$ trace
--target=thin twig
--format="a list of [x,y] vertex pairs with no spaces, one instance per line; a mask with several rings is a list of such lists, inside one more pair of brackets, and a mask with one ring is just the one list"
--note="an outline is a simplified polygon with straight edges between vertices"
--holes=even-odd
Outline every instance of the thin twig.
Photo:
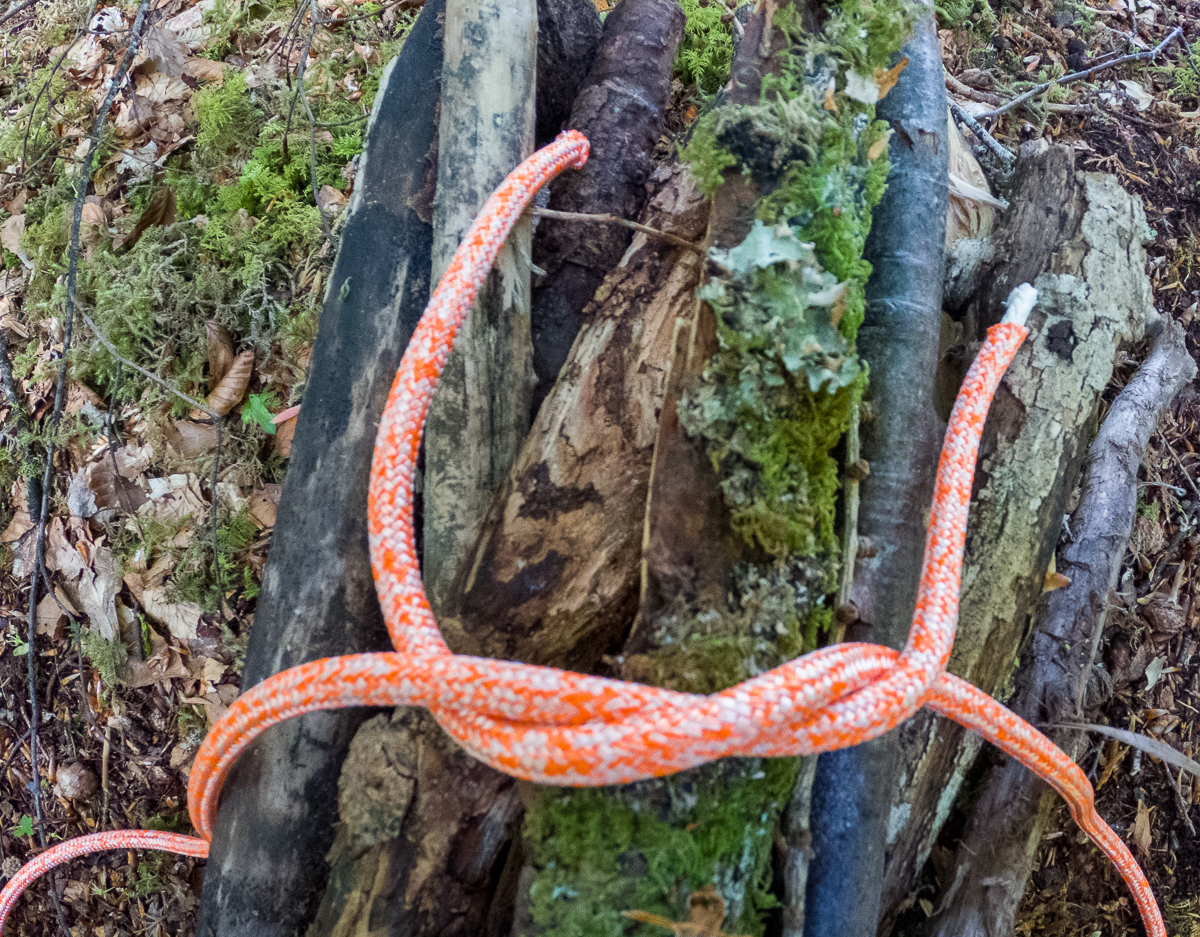
[[[297,86],[297,93],[303,102],[308,116],[310,131],[310,156],[311,178],[314,202],[318,210],[325,238],[330,241],[332,237],[329,223],[319,199],[319,186],[317,170],[317,159],[315,129],[315,118],[303,86],[304,71],[307,60],[307,53],[300,65]],[[314,25],[313,34],[319,21],[316,0],[310,0],[310,7]]]
[[995,118],[1056,85],[1062,86],[1084,80],[1101,71],[1130,62],[1154,59],[1174,40],[1183,36],[1183,27],[1175,27],[1159,44],[1152,49],[1120,57],[1104,63],[1092,66],[1088,69],[1042,83],[994,110],[978,115],[982,118]]
[[614,214],[594,214],[559,211],[535,207],[529,210],[533,216],[565,221],[575,221],[617,224],[664,240],[671,244],[703,255],[704,251],[699,245],[677,236],[621,217]]
[[28,428],[27,414],[19,396],[16,391],[9,350],[6,337],[0,328],[0,388],[8,402],[16,423],[18,430],[22,432]]
[[970,115],[965,112],[956,102],[950,99],[949,104],[952,112],[957,119],[971,130],[989,150],[995,156],[1009,169],[1016,162],[1016,156],[999,142]]
[[0,17],[0,26],[16,15],[38,2],[38,0],[25,0]]
[[[37,671],[35,650],[37,594],[40,572],[44,570],[46,528],[54,470],[55,436],[60,425],[65,398],[67,366],[73,331],[82,208],[90,179],[94,156],[103,132],[112,103],[136,54],[150,0],[142,0],[135,19],[129,44],[118,68],[111,78],[106,96],[99,110],[95,126],[89,138],[87,153],[79,170],[80,174],[75,196],[70,242],[63,346],[58,373],[54,406],[49,425],[37,528],[34,567],[30,577],[27,622],[29,703],[31,715],[30,737],[32,781],[30,787],[33,798],[39,843],[44,849],[47,845],[41,799],[39,772],[37,761],[37,735],[40,718],[36,684]],[[61,930],[68,935],[56,888],[50,887],[51,896]]]

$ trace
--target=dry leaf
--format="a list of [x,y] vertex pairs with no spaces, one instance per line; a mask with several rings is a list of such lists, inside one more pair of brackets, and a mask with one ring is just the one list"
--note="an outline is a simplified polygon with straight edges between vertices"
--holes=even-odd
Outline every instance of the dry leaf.
[[[967,145],[955,121],[949,120],[949,171],[957,184],[952,186],[948,207],[945,245],[948,249],[955,241],[965,238],[986,238],[992,230],[997,202],[992,197],[989,183],[979,163]],[[972,196],[981,194],[986,197],[978,198]]]
[[160,25],[151,25],[145,29],[142,40],[135,63],[135,67],[147,61],[154,63],[156,73],[177,79],[183,73],[185,60],[189,57],[189,48],[180,42],[171,30]]
[[1200,763],[1185,755],[1161,740],[1137,733],[1113,727],[1096,724],[1081,724],[1063,723],[1054,728],[1064,728],[1083,729],[1111,737],[1180,768],[1200,778]]
[[163,585],[150,588],[145,588],[143,595],[143,604],[147,614],[168,629],[171,635],[180,640],[195,640],[203,612],[199,605],[189,602],[171,602],[168,596],[169,589]]
[[837,113],[837,108],[834,96],[836,85],[835,79],[831,77],[827,86],[825,93],[823,106],[825,110]]
[[124,250],[132,249],[146,230],[153,226],[166,226],[174,223],[176,215],[176,200],[173,190],[169,188],[160,188],[153,195],[129,235],[121,239],[114,247]]
[[1098,792],[1112,776],[1130,750],[1128,746],[1122,746],[1115,740],[1110,739],[1105,745],[1102,756],[1102,773],[1095,788]]
[[1143,617],[1148,621],[1155,633],[1169,635],[1181,632],[1186,626],[1186,619],[1184,609],[1168,594],[1157,592],[1148,597],[1148,601],[1140,609]]
[[1147,682],[1146,691],[1152,690],[1162,674],[1166,663],[1165,657],[1157,656],[1148,663],[1144,675]]
[[161,681],[176,678],[185,679],[191,676],[189,669],[182,661],[180,654],[169,646],[166,640],[151,629],[150,636],[152,652],[145,661],[129,661],[124,681],[128,686],[136,688],[152,685]]
[[872,160],[880,158],[886,150],[894,131],[889,128],[871,146],[868,151],[868,158]]
[[273,528],[276,522],[277,509],[281,495],[282,486],[277,484],[267,484],[262,490],[251,495],[248,502],[248,511],[250,518],[259,529]]
[[22,213],[10,216],[0,227],[0,245],[3,249],[20,256],[21,252],[20,241],[25,229],[26,215]]
[[[23,490],[19,492],[14,491],[14,500],[16,504],[16,512],[8,526],[0,536],[0,543],[9,543],[14,542],[21,538],[25,533],[33,528],[32,520],[28,511],[28,507]],[[21,488],[20,483],[14,483],[14,488]]]
[[910,62],[906,55],[896,65],[889,69],[875,68],[874,77],[878,87],[878,99],[882,100],[896,84],[900,75]]
[[274,439],[274,446],[279,455],[284,458],[290,457],[297,423],[297,419],[294,417],[279,424]]
[[[77,551],[69,548],[58,553],[59,568],[64,572],[63,590],[71,600],[72,606],[81,610],[88,618],[91,626],[106,640],[115,640],[119,634],[119,623],[116,610],[116,596],[122,585],[115,560],[107,547],[93,545],[90,567],[84,568],[77,578],[70,577],[66,562],[72,554],[78,556]],[[47,542],[47,553],[49,557],[51,543]]]
[[144,97],[134,93],[131,98],[121,104],[114,122],[118,132],[128,137],[137,136],[153,121],[153,105]]
[[199,423],[186,420],[168,423],[164,431],[169,447],[185,461],[190,461],[214,451],[216,447],[216,427],[211,422]]
[[1049,571],[1045,574],[1044,581],[1044,591],[1049,592],[1071,585],[1071,580],[1064,575],[1055,571]]
[[136,81],[136,92],[154,104],[161,104],[174,100],[180,100],[190,97],[191,89],[179,78],[156,72],[149,75],[138,75]]
[[48,593],[39,603],[36,610],[37,628],[37,633],[50,636],[53,641],[57,641],[64,636],[68,620],[68,611],[72,614],[77,616],[78,612],[60,587],[56,587],[53,595]]
[[255,353],[251,350],[243,352],[235,357],[228,371],[209,395],[206,401],[207,406],[221,416],[228,414],[241,401],[245,394],[252,376],[255,362]]
[[215,27],[211,24],[207,25],[203,23],[204,12],[215,8],[216,0],[202,0],[181,13],[164,21],[162,25],[171,31],[179,41],[193,50],[202,47],[212,35]]
[[207,351],[209,372],[208,377],[208,384],[211,393],[229,371],[234,357],[234,347],[230,334],[226,328],[215,320],[207,320],[206,325]]
[[1144,857],[1149,857],[1152,843],[1152,834],[1150,822],[1150,816],[1151,810],[1143,800],[1139,800],[1136,818],[1130,828],[1131,840]]
[[223,63],[200,57],[190,57],[183,64],[183,74],[201,81],[211,82],[219,86],[223,84],[225,67]]
[[199,481],[195,474],[172,474],[164,478],[153,478],[147,479],[149,487],[149,499],[137,513],[165,521],[180,522],[190,517],[196,520],[207,514],[208,505],[201,492]]

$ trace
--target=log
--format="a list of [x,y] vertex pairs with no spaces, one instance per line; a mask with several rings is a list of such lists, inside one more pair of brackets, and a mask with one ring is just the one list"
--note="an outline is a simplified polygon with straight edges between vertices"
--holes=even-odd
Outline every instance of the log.
[[[427,594],[435,614],[442,611],[466,553],[478,536],[492,496],[507,473],[529,426],[532,361],[529,314],[532,219],[526,216],[517,222],[460,330],[429,409],[424,436],[423,521],[423,572]],[[508,173],[533,150],[537,16],[535,0],[447,0],[439,128],[438,177],[433,224],[433,281],[437,283],[483,203]]]
[[[1044,574],[1060,531],[1067,496],[1079,477],[1099,398],[1110,377],[1119,347],[1140,337],[1152,306],[1143,243],[1147,230],[1140,201],[1121,190],[1113,177],[1076,171],[1072,149],[1037,141],[1022,147],[1009,211],[993,234],[996,260],[984,271],[983,286],[963,317],[963,338],[943,356],[942,367],[954,372],[949,384],[956,386],[962,363],[971,359],[986,327],[1000,317],[994,285],[1031,277],[1041,296],[1031,319],[1031,336],[1020,350],[991,408],[977,469],[966,546],[957,640],[948,669],[994,695],[1003,688],[1043,587]],[[885,923],[905,901],[980,745],[977,737],[923,712],[899,733],[905,759],[900,789],[892,806],[884,889]]]
[[[604,282],[557,387],[541,409],[467,566],[462,617],[442,617],[441,628],[455,650],[585,668],[594,666],[614,635],[626,627],[637,595],[640,531],[658,410],[663,397],[663,368],[677,318],[690,308],[699,266],[697,255],[657,241],[644,241]],[[400,711],[389,721],[383,716],[366,725],[354,747],[363,746],[362,760],[343,774],[340,790],[341,822],[331,855],[332,879],[311,935],[508,933],[515,883],[505,881],[503,868],[520,869],[520,852],[511,849],[511,829],[519,817],[515,782],[463,754],[425,714]],[[643,221],[692,241],[701,236],[708,212],[684,169],[669,172]]]
[[536,69],[537,77],[535,146],[539,148],[549,143],[566,127],[574,102],[594,60],[601,36],[602,22],[595,5],[589,0],[537,0],[538,31]]
[[[671,71],[686,19],[675,0],[627,0],[608,15],[592,67],[572,107],[569,126],[584,133],[591,143],[589,159],[581,171],[562,175],[550,184],[550,209],[582,213],[611,213],[626,218],[637,218],[645,203],[654,150],[663,132],[671,90]],[[588,224],[542,218],[534,242],[534,263],[543,270],[534,287],[531,312],[536,384],[531,405],[536,409],[552,388],[583,321],[585,308],[610,269],[619,261],[630,241],[630,229],[614,225]]]
[[[247,688],[288,667],[328,655],[388,649],[367,556],[366,511],[367,476],[378,420],[404,348],[428,298],[431,228],[411,205],[437,167],[426,160],[434,137],[441,45],[438,22],[445,0],[429,0],[396,60],[389,66],[377,97],[340,249],[327,289],[305,397],[248,648],[242,687]],[[197,932],[201,935],[287,937],[304,932],[328,875],[323,857],[332,839],[338,771],[352,736],[369,711],[345,710],[306,716],[273,728],[238,761],[227,783],[206,874]],[[411,82],[411,75],[433,75],[433,81]]]
[[[1115,400],[1088,451],[1080,501],[1069,522],[1072,533],[1059,548],[1057,570],[1070,579],[1069,585],[1049,593],[1043,604],[1008,706],[1033,724],[1047,726],[1078,721],[1112,593],[1116,586],[1136,512],[1139,467],[1150,435],[1180,389],[1197,374],[1196,365],[1184,345],[1184,330],[1170,319],[1158,321],[1149,355]],[[1012,933],[1015,912],[1029,880],[1046,819],[1058,795],[1014,758],[1000,758],[988,771],[953,860],[954,880],[947,885],[926,931],[932,937],[998,937]],[[1050,730],[1051,738],[1078,762],[1088,749],[1088,738],[1080,730]]]
[[[875,417],[861,427],[861,455],[870,464],[870,475],[860,483],[859,539],[869,541],[875,552],[856,564],[851,596],[859,618],[846,637],[902,648],[909,631],[919,578],[927,509],[930,502],[942,429],[932,408],[938,339],[948,187],[948,152],[942,64],[933,15],[927,15],[902,51],[910,60],[894,90],[878,105],[877,116],[890,122],[894,131],[888,189],[875,211],[864,255],[875,268],[867,285],[867,313],[856,342],[870,369],[868,400]],[[889,801],[897,770],[896,732],[870,743],[819,756],[812,796],[811,828],[814,857],[808,873],[805,934],[873,937],[879,917]]]

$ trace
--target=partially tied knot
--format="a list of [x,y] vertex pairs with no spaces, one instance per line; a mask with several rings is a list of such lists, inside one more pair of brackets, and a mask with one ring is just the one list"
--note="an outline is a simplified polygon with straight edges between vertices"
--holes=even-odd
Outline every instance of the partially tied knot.
[[1027,285],[1014,291],[1006,321],[992,327],[958,394],[941,455],[912,631],[902,652],[867,643],[826,647],[709,697],[537,666],[454,654],[447,647],[426,598],[415,551],[412,504],[415,469],[425,416],[454,339],[505,238],[537,190],[565,168],[585,165],[589,142],[577,131],[567,131],[515,169],[483,206],[434,293],[403,356],[379,427],[370,478],[368,509],[370,552],[379,598],[395,652],[328,657],[281,672],[244,693],[213,727],[197,755],[188,786],[189,814],[202,839],[140,830],[103,833],[73,839],[38,856],[0,894],[0,925],[23,889],[42,872],[74,856],[105,848],[157,848],[205,856],[212,836],[221,785],[240,752],[271,725],[303,713],[350,706],[424,705],[465,750],[498,770],[535,782],[568,786],[608,785],[665,775],[728,756],[793,756],[843,748],[878,737],[926,705],[973,729],[1036,771],[1067,798],[1077,821],[1115,862],[1134,894],[1150,937],[1166,936],[1148,883],[1123,843],[1094,811],[1091,786],[1076,765],[1044,736],[981,691],[945,672],[955,636],[963,548],[975,461],[987,411],[1000,379],[1027,334],[1024,324],[1037,294]]

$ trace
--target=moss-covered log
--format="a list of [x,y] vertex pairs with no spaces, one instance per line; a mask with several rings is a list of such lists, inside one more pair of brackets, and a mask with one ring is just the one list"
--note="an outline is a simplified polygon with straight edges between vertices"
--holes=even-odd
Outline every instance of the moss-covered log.
[[[992,694],[1001,694],[1043,588],[1045,570],[1059,535],[1067,497],[1078,479],[1099,401],[1121,344],[1140,337],[1151,303],[1143,243],[1148,231],[1140,201],[1122,190],[1114,177],[1076,171],[1071,148],[1035,141],[1022,148],[1010,210],[993,235],[996,261],[985,271],[977,297],[964,314],[961,337],[942,358],[953,386],[974,353],[986,327],[1000,318],[999,300],[992,284],[1031,279],[1039,290],[1039,304],[1031,319],[1031,336],[1019,352],[991,409],[977,471],[967,541],[957,640],[949,669]],[[905,768],[890,827],[883,909],[893,912],[910,890],[979,747],[978,738],[931,714],[921,713],[901,733]]]

